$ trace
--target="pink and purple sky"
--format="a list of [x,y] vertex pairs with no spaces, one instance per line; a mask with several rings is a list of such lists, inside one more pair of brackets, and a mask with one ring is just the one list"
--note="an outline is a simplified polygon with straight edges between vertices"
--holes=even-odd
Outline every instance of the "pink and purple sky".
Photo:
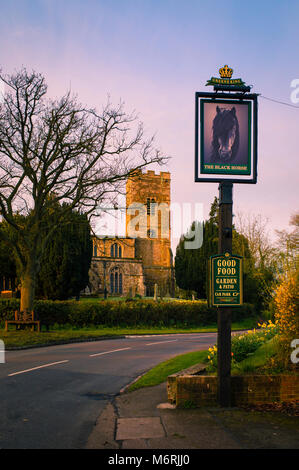
[[[156,145],[172,157],[166,169],[172,173],[172,201],[178,203],[203,203],[205,219],[208,215],[211,203],[218,192],[218,183],[194,183],[194,92],[213,90],[204,85],[212,75],[217,76],[219,67],[227,64],[234,69],[234,76],[253,86],[253,92],[291,104],[291,81],[299,77],[299,36],[298,32],[299,2],[295,0],[284,2],[277,0],[254,0],[244,3],[233,0],[207,2],[200,0],[103,0],[11,0],[2,4],[0,23],[1,53],[0,64],[4,72],[10,73],[22,66],[41,72],[46,78],[51,96],[59,96],[69,89],[78,94],[80,101],[100,109],[109,95],[112,102],[123,100],[127,111],[137,110],[149,135],[156,134]],[[299,109],[265,100],[261,97],[259,101],[259,148],[258,181],[256,185],[234,184],[234,211],[259,215],[269,219],[269,231],[288,228],[290,216],[298,210],[299,124]]]

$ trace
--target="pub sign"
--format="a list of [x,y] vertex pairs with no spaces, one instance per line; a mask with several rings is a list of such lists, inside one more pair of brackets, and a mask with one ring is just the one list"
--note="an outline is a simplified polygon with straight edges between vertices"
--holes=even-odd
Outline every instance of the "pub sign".
[[230,92],[195,92],[195,182],[219,182],[227,180],[238,183],[256,183],[257,179],[257,94],[238,92],[237,84],[241,88],[246,86],[242,79],[231,79],[233,70],[226,65],[219,70],[220,78],[212,77],[206,85],[222,86]]

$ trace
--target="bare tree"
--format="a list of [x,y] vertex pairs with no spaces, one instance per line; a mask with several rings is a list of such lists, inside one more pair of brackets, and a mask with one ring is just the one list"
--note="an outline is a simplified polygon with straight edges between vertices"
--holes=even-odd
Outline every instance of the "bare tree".
[[108,103],[99,114],[95,109],[88,109],[80,104],[77,99],[68,93],[56,100],[46,98],[47,88],[44,77],[36,72],[29,72],[24,68],[13,75],[5,75],[0,72],[0,78],[6,83],[6,91],[0,105],[0,209],[2,217],[5,222],[0,235],[9,245],[17,262],[21,284],[21,310],[32,310],[35,291],[35,283],[41,257],[51,233],[45,234],[44,225],[52,201],[68,203],[52,228],[52,233],[57,225],[67,221],[67,212],[75,208],[91,215],[95,213],[97,206],[107,200],[113,200],[117,191],[121,191],[125,180],[133,172],[154,163],[163,164],[166,160],[154,146],[153,137],[145,141],[143,127],[134,114],[129,115],[124,112],[122,103],[115,107]]
[[272,265],[276,254],[276,249],[274,248],[267,231],[268,220],[259,215],[237,213],[236,227],[238,232],[246,237],[248,241],[250,251],[255,261],[255,266],[263,270]]
[[282,267],[285,272],[292,268],[298,268],[299,241],[299,211],[291,216],[289,225],[293,227],[292,231],[282,230],[276,230],[276,234],[278,238],[277,245],[280,257]]

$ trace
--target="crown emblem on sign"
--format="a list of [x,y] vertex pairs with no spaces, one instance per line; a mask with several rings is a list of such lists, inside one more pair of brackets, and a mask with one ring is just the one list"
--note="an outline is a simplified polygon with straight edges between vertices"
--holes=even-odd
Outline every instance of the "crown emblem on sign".
[[245,83],[241,78],[237,78],[233,79],[231,78],[233,74],[233,69],[229,67],[227,66],[229,65],[224,65],[223,67],[219,69],[220,78],[218,77],[212,77],[207,81],[206,86],[209,85],[215,86],[224,85],[230,87],[230,89],[234,89],[237,87],[245,87]]
[[233,73],[233,69],[228,67],[228,65],[225,65],[225,66],[219,69],[219,73],[222,79],[223,78],[231,78]]

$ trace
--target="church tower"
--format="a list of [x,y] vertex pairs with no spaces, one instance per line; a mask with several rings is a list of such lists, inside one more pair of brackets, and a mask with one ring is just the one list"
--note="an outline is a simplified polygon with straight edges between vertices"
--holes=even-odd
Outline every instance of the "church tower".
[[[171,247],[170,204],[170,172],[161,172],[157,175],[153,170],[143,174],[141,170],[136,172],[127,180],[126,189],[126,237],[130,237],[132,227],[136,220],[135,229],[138,237],[135,239],[136,257],[142,260],[146,293],[149,297],[154,294],[154,287],[157,283],[160,295],[173,295],[174,287],[174,278]],[[143,209],[136,210],[132,209],[132,204],[142,204]]]

